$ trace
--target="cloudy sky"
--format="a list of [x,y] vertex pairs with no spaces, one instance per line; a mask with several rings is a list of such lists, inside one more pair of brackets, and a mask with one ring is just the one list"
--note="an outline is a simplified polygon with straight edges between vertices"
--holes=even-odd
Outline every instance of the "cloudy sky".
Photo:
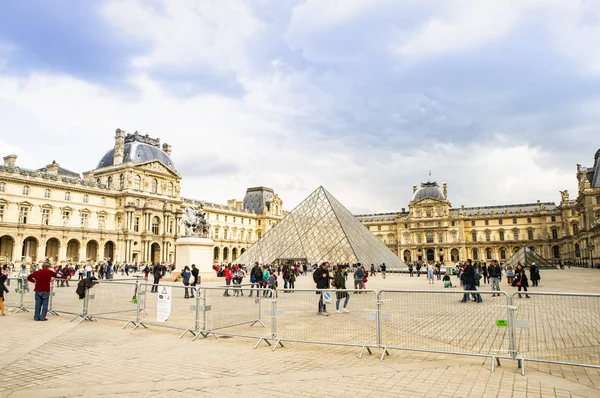
[[278,192],[289,210],[321,184],[355,213],[396,211],[407,206],[414,185],[427,180],[430,168],[435,181],[448,183],[452,206],[474,206],[560,200],[559,188],[576,192],[575,163],[592,166],[594,153],[600,146],[600,2],[588,0],[469,0],[254,0],[161,0],[23,0],[0,2],[0,154],[18,153],[21,167],[40,167],[56,159],[63,167],[81,172],[95,168],[102,155],[113,146],[115,128],[149,134],[173,145],[173,159],[183,178],[183,195],[215,202],[243,197],[247,186],[266,185]]

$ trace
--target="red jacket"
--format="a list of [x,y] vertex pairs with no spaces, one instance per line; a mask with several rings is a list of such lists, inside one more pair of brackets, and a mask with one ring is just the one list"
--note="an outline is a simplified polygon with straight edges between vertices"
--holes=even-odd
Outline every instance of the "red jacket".
[[232,274],[231,269],[227,268],[225,268],[225,279],[231,280],[232,278]]
[[44,268],[31,274],[27,278],[27,280],[35,284],[34,292],[50,292],[51,290],[50,286],[52,278],[56,278],[56,273],[48,268]]

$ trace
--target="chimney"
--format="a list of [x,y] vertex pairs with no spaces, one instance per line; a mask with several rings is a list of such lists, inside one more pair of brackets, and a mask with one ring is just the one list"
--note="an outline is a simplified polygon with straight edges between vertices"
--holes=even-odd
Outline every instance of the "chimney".
[[401,212],[404,213],[406,212],[404,207],[403,209],[402,207]]
[[445,199],[448,199],[448,188],[447,183],[443,183],[443,192]]
[[4,166],[10,168],[14,168],[16,167],[16,163],[17,155],[12,154],[4,157]]
[[46,173],[52,175],[58,175],[59,165],[56,161],[52,160],[54,161],[50,164],[46,166]]
[[162,147],[163,151],[164,152],[169,156],[171,155],[171,151],[172,149],[171,145],[167,144],[168,143],[163,143]]
[[413,195],[417,190],[417,186],[415,185],[411,188],[413,188]]
[[124,155],[124,147],[125,135],[125,131],[118,128],[115,133],[114,157],[113,165],[119,165],[123,163]]

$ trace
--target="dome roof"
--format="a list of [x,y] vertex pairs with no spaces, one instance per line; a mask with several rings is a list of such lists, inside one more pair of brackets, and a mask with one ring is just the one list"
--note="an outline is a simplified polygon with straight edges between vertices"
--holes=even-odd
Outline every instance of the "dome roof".
[[443,192],[435,181],[432,183],[422,183],[420,188],[413,193],[412,201],[416,201],[425,198],[432,198],[442,200],[446,199]]
[[[174,164],[168,155],[159,148],[142,142],[135,141],[124,144],[124,154],[123,163],[131,162],[139,164],[148,162],[149,161],[157,160],[161,162],[171,170],[176,171]],[[112,166],[114,165],[114,149],[112,149],[106,153],[100,161],[97,168],[102,168]]]

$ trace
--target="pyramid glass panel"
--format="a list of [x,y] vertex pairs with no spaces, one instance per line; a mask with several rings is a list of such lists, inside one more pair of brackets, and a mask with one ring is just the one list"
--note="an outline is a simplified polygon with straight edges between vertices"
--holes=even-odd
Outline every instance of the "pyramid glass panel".
[[405,267],[404,263],[327,191],[323,187],[319,187],[235,261],[240,264],[251,264],[255,262],[265,264],[288,260],[302,260],[313,265],[326,261],[336,264],[346,263],[351,264],[359,263],[380,265],[384,262],[389,269],[401,268]]
[[538,254],[534,251],[526,247],[521,248],[514,254],[504,262],[504,266],[510,265],[515,269],[518,263],[519,263],[525,267],[531,266],[533,262],[539,267],[555,267],[552,263]]

